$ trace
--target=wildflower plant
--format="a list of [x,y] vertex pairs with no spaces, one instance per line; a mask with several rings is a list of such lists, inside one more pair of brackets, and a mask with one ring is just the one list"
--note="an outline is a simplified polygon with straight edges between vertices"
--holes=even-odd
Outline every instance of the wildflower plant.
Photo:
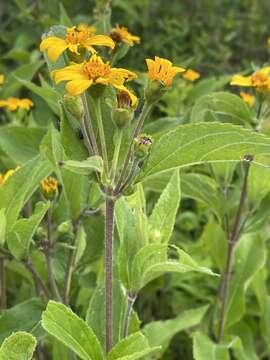
[[[0,147],[10,157],[1,165],[0,186],[0,300],[3,307],[7,306],[3,278],[6,263],[35,285],[36,297],[26,304],[20,304],[16,314],[23,316],[25,307],[32,306],[34,319],[28,318],[29,327],[19,324],[0,346],[0,358],[6,359],[17,352],[26,359],[49,352],[53,359],[117,360],[161,359],[173,336],[182,329],[191,329],[195,360],[206,360],[207,354],[219,354],[220,359],[228,359],[231,352],[239,359],[249,358],[243,346],[247,341],[243,331],[248,325],[244,318],[244,303],[250,283],[258,303],[252,310],[257,317],[259,305],[267,312],[268,305],[259,300],[266,289],[264,269],[267,252],[255,217],[262,213],[265,224],[269,197],[269,162],[270,138],[262,134],[266,127],[265,112],[268,102],[270,67],[265,67],[248,76],[235,75],[229,84],[252,89],[237,95],[226,92],[202,93],[206,88],[202,74],[186,65],[180,66],[171,59],[145,54],[144,72],[122,66],[120,60],[145,41],[124,26],[110,24],[110,2],[100,2],[94,23],[73,25],[66,15],[64,25],[54,25],[41,37],[39,49],[46,62],[39,85],[17,72],[13,77],[43,100],[46,106],[45,117],[50,119],[47,127],[7,124],[0,135]],[[136,304],[144,305],[142,294],[151,287],[166,290],[161,280],[164,273],[171,273],[172,287],[181,288],[187,303],[194,307],[169,320],[140,324],[141,311],[137,312]],[[175,102],[182,96],[189,106],[184,119],[172,121],[168,118],[153,121],[153,112],[165,109],[169,101]],[[2,96],[0,106],[15,114],[21,108],[30,114],[34,103],[29,98]],[[180,197],[191,200],[199,202],[197,218],[190,210],[179,213]],[[187,239],[190,232],[201,238],[196,245]],[[267,355],[269,348],[265,339],[259,345]],[[181,310],[176,296],[171,305]],[[215,89],[217,80],[213,79],[210,89]],[[14,151],[14,143],[18,146],[21,151]],[[175,221],[180,230],[175,232]],[[206,325],[199,327],[203,318]],[[27,288],[21,288],[22,296]],[[146,301],[153,301],[150,295]]]

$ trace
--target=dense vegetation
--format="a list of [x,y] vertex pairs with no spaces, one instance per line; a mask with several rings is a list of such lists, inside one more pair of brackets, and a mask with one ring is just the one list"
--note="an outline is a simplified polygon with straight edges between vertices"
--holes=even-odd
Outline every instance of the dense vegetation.
[[267,360],[270,356],[269,221],[270,181],[270,106],[269,27],[270,5],[268,0],[174,0],[168,3],[161,0],[32,1],[19,0],[0,3],[0,351],[0,360],[76,360],[190,359],[201,360]]

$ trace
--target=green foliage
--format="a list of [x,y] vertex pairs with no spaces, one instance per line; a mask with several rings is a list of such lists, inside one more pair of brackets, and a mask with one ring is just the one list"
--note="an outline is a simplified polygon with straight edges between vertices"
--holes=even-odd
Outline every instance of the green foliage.
[[31,360],[37,343],[35,338],[31,335],[27,333],[23,332],[14,333],[3,342],[0,349],[0,359],[3,360],[9,359],[10,360]]

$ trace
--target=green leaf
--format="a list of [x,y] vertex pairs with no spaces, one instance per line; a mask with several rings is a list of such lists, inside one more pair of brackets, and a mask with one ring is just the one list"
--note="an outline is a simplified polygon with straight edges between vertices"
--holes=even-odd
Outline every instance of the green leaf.
[[7,243],[10,251],[15,258],[19,260],[27,256],[30,248],[30,243],[35,232],[50,206],[50,202],[45,203],[40,201],[36,206],[34,213],[28,218],[24,218],[20,219],[15,223],[10,232],[7,236]]
[[5,209],[3,208],[1,209],[0,210],[0,245],[4,245],[5,242],[7,221],[5,214]]
[[41,97],[48,105],[51,109],[56,115],[59,115],[60,111],[59,110],[59,102],[61,98],[58,92],[52,88],[44,87],[39,86],[28,80],[20,78],[20,77],[14,75],[17,81],[34,93]]
[[245,296],[249,283],[258,271],[264,266],[266,259],[266,250],[264,242],[261,238],[253,234],[242,237],[239,241],[235,250],[233,270],[233,274],[229,289],[229,296],[227,304],[227,309],[225,319],[225,327],[228,327],[240,320],[244,314],[245,310]]
[[18,304],[6,310],[1,310],[0,323],[0,343],[13,332],[18,331],[25,331],[33,333],[37,336],[40,336],[40,331],[33,330],[35,329],[39,330],[37,326],[40,321],[42,312],[44,309],[44,305],[40,299],[34,298]]
[[156,203],[149,220],[149,225],[150,239],[154,242],[164,243],[168,243],[172,234],[174,226],[176,216],[180,201],[180,181],[179,172],[177,169],[172,176],[167,186],[162,193],[157,203]]
[[108,356],[108,360],[134,360],[139,359],[145,356],[158,350],[160,348],[151,348],[148,343],[147,339],[141,332],[137,332],[133,334],[122,340],[115,345],[111,351]]
[[18,90],[22,87],[22,84],[15,78],[17,77],[21,79],[22,79],[30,81],[36,73],[44,63],[44,61],[36,61],[38,62],[31,63],[18,67],[16,70],[12,72],[4,85],[2,90],[1,97],[6,98],[10,96],[14,96]]
[[78,227],[78,229],[76,235],[75,244],[76,248],[75,265],[77,265],[82,257],[86,248],[86,234],[83,225],[79,224]]
[[65,160],[61,166],[66,169],[77,174],[84,175],[88,175],[95,171],[102,173],[103,165],[103,161],[101,157],[99,156],[93,156],[91,157],[90,157],[85,160],[80,161],[70,160]]
[[60,2],[59,6],[60,14],[60,23],[68,27],[72,27],[73,25],[66,11],[66,10],[61,2]]
[[212,121],[225,122],[229,122],[238,125],[242,125],[246,123],[251,123],[252,119],[252,114],[247,104],[238,96],[234,94],[226,92],[217,92],[215,93],[209,94],[202,97],[196,102],[192,110],[191,115],[191,122],[208,122]]
[[230,360],[229,353],[226,347],[225,346],[216,344],[209,339],[206,335],[200,332],[196,332],[194,335],[193,353],[194,357],[195,360]]
[[162,349],[158,357],[159,359],[168,346],[174,335],[184,330],[188,329],[197,325],[201,322],[209,306],[203,306],[198,308],[184,311],[183,313],[173,319],[162,321],[154,321],[144,326],[143,331],[148,340],[151,347],[158,346],[162,346]]
[[7,181],[7,182],[0,187],[1,208],[6,208],[7,230],[8,232],[14,224],[18,217],[20,212],[24,205],[28,200],[39,185],[42,180],[52,172],[52,168],[48,162],[42,159],[39,156],[29,161],[11,176]]
[[43,311],[42,320],[42,326],[48,333],[56,338],[77,354],[82,360],[102,360],[104,359],[101,346],[96,336],[91,328],[69,308],[62,304],[50,300],[44,313]]
[[230,124],[210,123],[206,124],[202,123],[196,124],[180,125],[173,130],[165,133],[157,139],[154,143],[149,157],[137,179],[138,182],[156,174],[176,168],[203,163],[212,162],[238,161],[243,160],[245,155],[250,154],[255,156],[263,153],[265,154],[270,152],[270,139],[261,134],[236,126]]
[[3,343],[0,349],[0,360],[31,360],[37,343],[36,339],[30,334],[25,332],[17,332],[8,337]]
[[45,134],[45,130],[42,128],[35,128],[17,127],[14,126],[10,127],[1,127],[0,132],[0,146],[5,153],[17,164],[23,164],[35,157],[39,154],[39,146],[41,141]]

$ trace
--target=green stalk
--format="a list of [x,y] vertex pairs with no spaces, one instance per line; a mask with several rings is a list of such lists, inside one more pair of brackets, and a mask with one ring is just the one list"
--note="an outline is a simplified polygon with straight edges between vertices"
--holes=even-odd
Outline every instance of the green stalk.
[[121,188],[128,169],[129,162],[132,154],[133,144],[134,139],[138,136],[143,126],[145,120],[151,110],[152,106],[152,104],[151,104],[146,101],[145,101],[140,115],[137,124],[134,129],[129,146],[124,162],[124,163],[119,179],[115,188],[115,194],[118,194]]
[[119,156],[121,147],[122,140],[123,134],[123,130],[121,129],[117,129],[116,136],[116,141],[113,158],[112,162],[111,175],[111,180],[114,181],[116,173]]
[[101,151],[104,164],[104,171],[107,178],[109,178],[109,167],[107,151],[106,142],[103,124],[102,118],[101,107],[101,102],[100,97],[99,97],[95,99],[96,101],[96,106],[95,106],[97,122],[99,133],[100,140],[101,146]]

